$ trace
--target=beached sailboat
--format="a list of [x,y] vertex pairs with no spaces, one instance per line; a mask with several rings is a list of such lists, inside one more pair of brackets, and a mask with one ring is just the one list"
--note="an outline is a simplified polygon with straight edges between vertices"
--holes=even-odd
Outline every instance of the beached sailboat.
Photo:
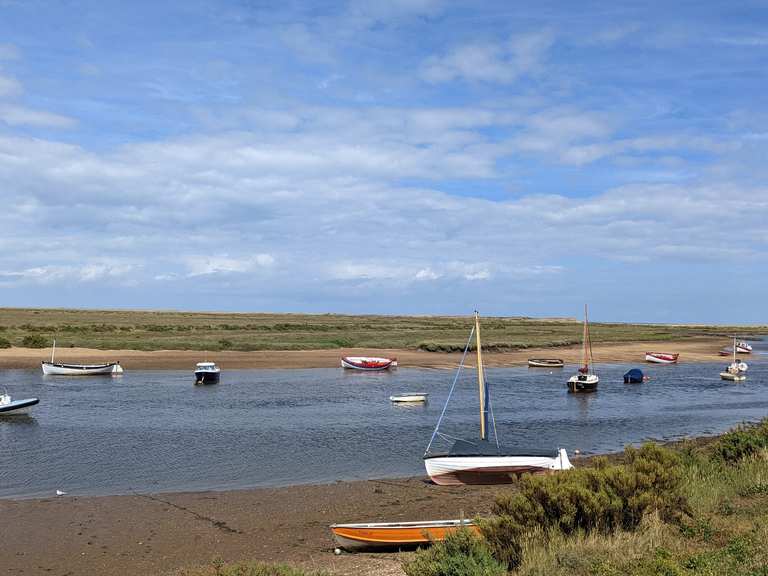
[[740,361],[738,361],[736,356],[738,347],[738,345],[735,337],[733,343],[733,358],[731,364],[722,372],[720,374],[721,379],[731,381],[742,381],[747,379],[745,373],[748,368],[747,363]]
[[649,352],[648,352],[645,352],[645,359],[647,362],[663,364],[673,364],[677,363],[679,357],[678,353]]
[[[483,364],[480,331],[479,314],[475,312],[475,322],[466,345],[463,356],[444,407],[423,457],[427,473],[434,483],[443,485],[480,484],[501,484],[514,482],[516,477],[524,473],[542,474],[572,468],[565,449],[560,449],[543,452],[536,451],[502,452],[498,441],[491,403],[491,398]],[[475,442],[455,439],[440,433],[439,429],[462,369],[473,335],[476,339],[477,367],[477,374],[480,409],[480,438]],[[449,452],[441,454],[431,454],[430,449],[437,436],[455,441]],[[493,425],[495,445],[488,443],[489,430],[489,416]]]
[[745,341],[741,340],[736,343],[736,352],[743,354],[751,354],[753,349],[751,345]]
[[6,393],[0,395],[0,415],[23,414],[27,412],[30,407],[39,403],[39,398],[31,398],[19,400],[12,400],[11,396]]
[[123,373],[123,369],[119,362],[113,362],[101,364],[82,364],[60,363],[55,362],[55,357],[56,343],[54,339],[52,348],[51,361],[41,361],[42,370],[44,375],[58,375],[75,376],[98,375],[118,375]]
[[596,390],[599,382],[599,376],[590,372],[590,365],[593,361],[592,354],[591,340],[589,335],[588,320],[588,310],[585,303],[583,330],[582,365],[578,370],[577,374],[568,379],[568,390],[573,393],[582,392],[592,392]]
[[365,357],[347,356],[341,358],[341,366],[344,368],[365,371],[381,371],[397,367],[397,358]]
[[423,545],[442,540],[451,532],[463,527],[478,533],[478,527],[470,520],[439,520],[435,521],[388,523],[335,524],[330,526],[335,541],[338,547],[350,550],[358,549],[412,547]]

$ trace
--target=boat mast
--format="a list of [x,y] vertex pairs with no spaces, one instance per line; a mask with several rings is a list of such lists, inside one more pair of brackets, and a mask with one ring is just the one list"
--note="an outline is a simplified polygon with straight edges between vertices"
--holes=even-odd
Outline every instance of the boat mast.
[[479,317],[479,313],[475,310],[475,326],[477,357],[477,364],[478,380],[480,407],[480,436],[481,440],[487,440],[487,418],[486,395],[486,387],[484,377],[484,373],[482,357]]
[[736,357],[737,340],[735,336],[734,335],[733,352],[733,362],[734,364],[737,362]]
[[51,359],[51,363],[55,362],[54,361],[54,357],[55,353],[56,342],[54,338],[53,342]]
[[583,327],[583,368],[585,374],[589,372],[589,356],[588,351],[591,347],[589,342],[588,321],[588,311],[587,304],[585,304],[584,320]]

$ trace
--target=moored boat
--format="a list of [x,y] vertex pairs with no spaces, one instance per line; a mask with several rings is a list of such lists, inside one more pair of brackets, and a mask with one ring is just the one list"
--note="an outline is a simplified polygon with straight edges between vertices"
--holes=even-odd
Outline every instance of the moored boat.
[[397,367],[397,358],[368,357],[354,356],[341,357],[341,365],[343,368],[360,370],[365,371],[381,371]]
[[478,527],[470,520],[437,520],[435,521],[383,523],[333,524],[330,528],[337,546],[348,550],[376,548],[414,547],[445,539],[448,534],[460,528],[466,528],[478,533]]
[[41,361],[42,371],[44,375],[79,376],[96,375],[118,375],[123,373],[123,369],[119,362],[113,362],[98,364],[80,364],[55,362],[56,341],[54,339],[52,348],[51,361]]
[[748,368],[746,362],[738,361],[736,356],[738,347],[738,344],[735,337],[734,339],[732,355],[733,353],[732,363],[722,372],[720,374],[721,379],[731,381],[742,381],[747,379],[745,373]]
[[390,401],[396,403],[411,403],[426,402],[428,398],[428,393],[404,393],[390,396]]
[[31,398],[13,401],[11,395],[5,393],[0,395],[0,415],[22,414],[27,412],[30,407],[39,403],[39,398]]
[[573,393],[588,392],[593,392],[597,390],[599,379],[597,375],[590,372],[590,366],[593,362],[591,340],[589,333],[588,322],[588,311],[587,306],[585,303],[583,331],[582,362],[582,366],[578,369],[578,373],[570,378],[567,384],[569,392]]
[[626,372],[623,377],[624,383],[640,383],[644,382],[647,378],[640,369],[634,368]]
[[665,364],[672,364],[677,363],[679,357],[679,353],[645,352],[645,359],[647,362]]
[[220,376],[220,368],[213,362],[204,362],[196,363],[195,378],[195,384],[211,384],[219,382]]
[[743,354],[751,354],[753,349],[751,345],[745,341],[741,340],[736,343],[736,352]]
[[[502,451],[499,444],[491,404],[490,392],[483,365],[480,332],[479,314],[475,312],[475,322],[471,332],[446,402],[447,407],[461,373],[473,336],[476,337],[477,371],[480,411],[480,442],[475,442],[455,439],[454,437],[440,434],[439,430],[442,419],[445,414],[445,407],[439,418],[423,457],[427,473],[434,483],[441,485],[483,484],[500,484],[513,483],[522,473],[543,474],[572,468],[565,449],[560,449],[543,452],[528,450],[513,451]],[[445,439],[451,439],[455,441],[448,453],[436,454],[430,453],[433,442],[438,436]],[[488,442],[491,422],[494,433],[495,446]]]
[[562,368],[564,365],[564,360],[557,358],[532,358],[527,361],[529,367],[556,368]]

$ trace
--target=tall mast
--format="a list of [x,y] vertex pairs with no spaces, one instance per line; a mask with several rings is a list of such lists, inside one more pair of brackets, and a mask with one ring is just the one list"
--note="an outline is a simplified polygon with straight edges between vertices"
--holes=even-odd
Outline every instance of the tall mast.
[[734,335],[733,348],[733,362],[736,363],[736,356],[737,340],[735,336]]
[[477,357],[477,364],[478,380],[480,407],[480,437],[482,441],[487,439],[486,421],[487,415],[485,402],[486,400],[486,394],[482,356],[480,330],[479,317],[479,313],[475,310],[475,326]]
[[589,366],[589,361],[588,350],[590,345],[589,341],[588,322],[588,311],[587,304],[585,304],[584,320],[583,327],[583,361],[582,363],[587,373],[588,372]]
[[51,359],[51,363],[55,362],[54,361],[55,352],[56,342],[54,338],[53,342]]

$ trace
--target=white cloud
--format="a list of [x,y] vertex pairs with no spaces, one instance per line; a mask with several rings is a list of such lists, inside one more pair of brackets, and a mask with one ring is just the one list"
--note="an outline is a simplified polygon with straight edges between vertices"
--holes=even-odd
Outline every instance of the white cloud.
[[16,126],[23,125],[62,128],[69,128],[74,126],[77,122],[75,119],[65,116],[45,111],[26,108],[21,106],[7,105],[0,104],[0,121],[11,126]]
[[0,74],[0,97],[5,97],[16,96],[22,93],[23,90],[21,84],[14,78],[6,75]]
[[512,83],[522,76],[536,72],[541,69],[545,55],[554,42],[554,37],[549,30],[537,33],[515,36],[506,43],[477,43],[458,46],[443,56],[430,58],[424,63],[422,75],[425,80],[436,83],[451,81],[457,79],[486,82]]
[[243,273],[250,272],[258,268],[268,268],[274,264],[275,258],[269,254],[264,253],[241,258],[236,258],[225,256],[189,256],[185,258],[185,263],[190,277],[217,274]]

